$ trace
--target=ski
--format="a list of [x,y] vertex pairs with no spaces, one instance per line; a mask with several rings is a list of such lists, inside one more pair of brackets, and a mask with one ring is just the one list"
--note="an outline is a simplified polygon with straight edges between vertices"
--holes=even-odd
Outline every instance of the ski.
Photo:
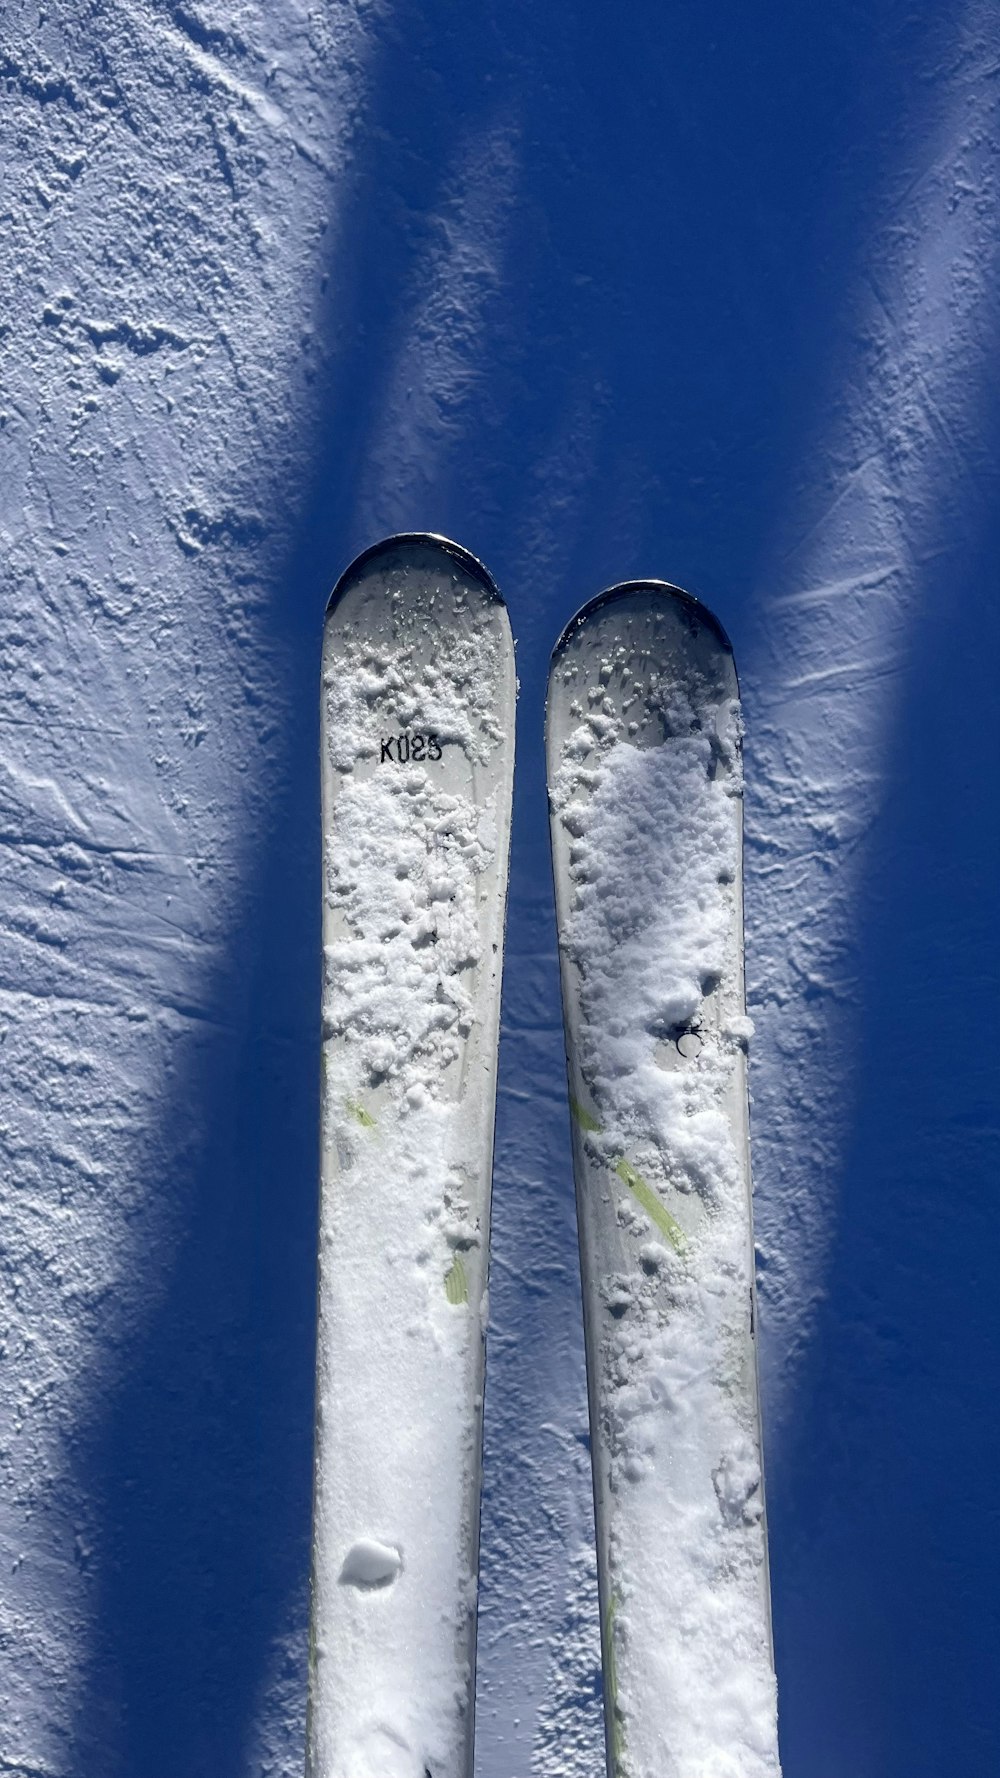
[[778,1764],[755,1336],[743,963],[741,749],[738,686],[731,648],[716,620],[690,596],[661,582],[628,582],[596,598],[569,624],[552,654],[547,703],[547,770],[584,1302],[602,1627],[607,1764],[613,1778],[774,1778]]
[[325,625],[322,674],[323,1000],[319,1299],[311,1647],[307,1763],[309,1778],[470,1778],[472,1763],[484,1339],[500,991],[511,811],[515,686],[513,650],[507,611],[489,574],[470,554],[442,538],[421,534],[391,538],[360,555],[333,590]]

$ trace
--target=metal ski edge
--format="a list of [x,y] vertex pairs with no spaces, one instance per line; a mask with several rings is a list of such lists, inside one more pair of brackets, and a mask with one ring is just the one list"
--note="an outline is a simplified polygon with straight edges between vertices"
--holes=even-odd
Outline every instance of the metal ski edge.
[[450,561],[464,569],[480,586],[490,603],[498,604],[506,611],[506,603],[495,580],[483,562],[463,546],[441,534],[430,532],[402,532],[388,536],[363,549],[341,573],[334,585],[327,601],[325,615],[328,620],[342,597],[375,561],[396,551],[419,548],[441,556],[443,564]]

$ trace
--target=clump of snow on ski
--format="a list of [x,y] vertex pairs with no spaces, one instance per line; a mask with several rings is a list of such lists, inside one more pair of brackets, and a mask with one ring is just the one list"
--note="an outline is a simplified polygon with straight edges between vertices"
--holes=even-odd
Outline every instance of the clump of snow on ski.
[[324,950],[322,1168],[312,1655],[308,1767],[313,1778],[461,1778],[471,1772],[484,1330],[499,1000],[510,817],[514,716],[514,659],[506,612],[484,570],[452,545],[420,537],[389,540],[349,569],[330,603],[323,666]]
[[676,589],[638,583],[594,602],[566,632],[552,660],[548,717],[549,782],[586,1317],[603,1627],[608,1764],[616,1778],[774,1778],[778,1768],[754,1333],[745,1050],[750,1031],[743,1004],[740,716],[732,655],[712,619]]

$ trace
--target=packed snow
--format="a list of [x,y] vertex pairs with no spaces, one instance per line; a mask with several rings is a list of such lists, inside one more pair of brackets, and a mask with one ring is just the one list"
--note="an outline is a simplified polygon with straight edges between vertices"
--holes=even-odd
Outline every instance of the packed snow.
[[554,846],[562,887],[565,988],[577,1133],[581,1229],[587,1258],[600,1538],[608,1551],[605,1656],[614,1770],[625,1778],[774,1778],[778,1768],[752,1307],[744,1054],[750,1026],[744,1013],[740,942],[740,774],[738,703],[696,665],[688,676],[672,651],[681,640],[623,600],[617,617],[598,612],[592,661],[581,630],[556,659],[552,694]]
[[512,760],[513,662],[505,614],[465,573],[424,552],[414,569],[391,553],[333,606],[324,660],[325,948],[323,1139],[310,1773],[326,1778],[462,1778],[470,1768],[483,1369],[496,1041]]

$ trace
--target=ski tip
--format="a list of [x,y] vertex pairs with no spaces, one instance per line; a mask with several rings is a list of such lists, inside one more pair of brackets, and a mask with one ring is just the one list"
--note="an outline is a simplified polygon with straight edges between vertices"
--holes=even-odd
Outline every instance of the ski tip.
[[467,549],[442,535],[428,532],[406,532],[389,536],[369,546],[353,559],[337,580],[327,602],[328,613],[351,586],[376,564],[389,567],[395,557],[402,563],[415,564],[421,560],[438,558],[441,566],[457,565],[472,579],[477,582],[490,601],[505,608],[505,602],[495,581],[486,566]]
[[682,609],[693,628],[701,627],[712,634],[725,652],[732,656],[732,645],[724,627],[712,611],[693,595],[671,583],[656,579],[635,579],[617,583],[598,594],[579,609],[564,628],[553,649],[552,658],[554,664],[582,626],[591,622],[596,615],[619,601],[634,601],[645,596],[671,603]]

